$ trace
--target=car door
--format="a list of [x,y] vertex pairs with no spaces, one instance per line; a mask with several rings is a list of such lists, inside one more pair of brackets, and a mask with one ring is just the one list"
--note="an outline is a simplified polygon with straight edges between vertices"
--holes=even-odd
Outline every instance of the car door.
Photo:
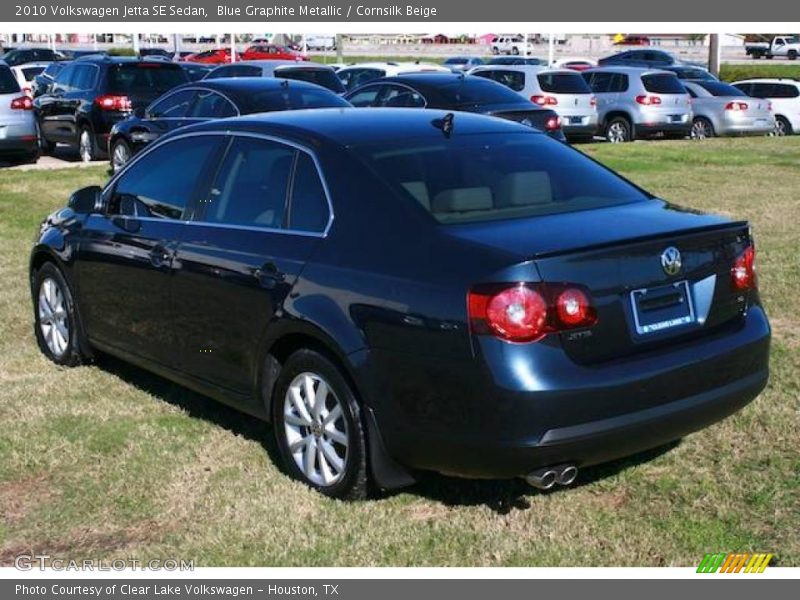
[[80,303],[88,337],[97,343],[136,357],[174,368],[179,363],[175,347],[176,334],[170,292],[175,250],[183,234],[186,219],[192,214],[197,199],[207,185],[223,141],[222,136],[201,135],[173,139],[139,155],[108,185],[103,194],[105,210],[103,214],[92,214],[85,223],[77,263]]
[[[174,283],[174,302],[180,308],[178,325],[182,333],[180,339],[183,370],[193,376],[218,386],[244,394],[251,393],[255,374],[260,367],[259,344],[293,286],[304,265],[324,234],[330,220],[329,203],[315,159],[309,150],[270,139],[239,135],[231,138],[229,147],[200,214],[189,223],[176,255],[177,268]],[[286,207],[292,198],[303,204],[315,199],[318,205],[317,218],[306,215],[293,223],[288,219]]]
[[36,99],[35,107],[41,133],[48,141],[55,142],[68,141],[68,126],[63,122],[68,115],[63,112],[62,102],[63,98],[70,90],[70,82],[75,72],[75,65],[69,65],[58,73],[49,92]]
[[606,114],[612,109],[619,96],[618,92],[611,91],[616,73],[600,71],[598,72],[587,72],[583,74],[596,98],[596,104],[598,113],[598,117],[601,122],[605,119]]
[[137,135],[143,143],[148,143],[173,130],[194,123],[198,120],[188,118],[187,114],[194,100],[198,90],[192,89],[182,89],[162,96],[146,109],[142,124],[144,131],[135,132],[131,129],[131,136]]

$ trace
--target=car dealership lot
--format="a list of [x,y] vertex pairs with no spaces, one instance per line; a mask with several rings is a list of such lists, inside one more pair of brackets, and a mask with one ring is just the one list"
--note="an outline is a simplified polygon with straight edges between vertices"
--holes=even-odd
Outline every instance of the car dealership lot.
[[583,471],[576,488],[540,494],[520,482],[470,482],[426,474],[413,488],[368,503],[348,504],[328,500],[282,475],[267,426],[131,366],[107,358],[95,366],[62,371],[40,356],[32,336],[26,275],[29,244],[40,218],[63,203],[70,190],[106,180],[107,163],[83,169],[0,172],[0,267],[5,285],[0,292],[0,309],[5,327],[0,343],[0,564],[8,564],[22,549],[74,557],[178,556],[195,559],[198,565],[694,565],[705,552],[728,549],[776,552],[780,565],[800,565],[797,446],[800,441],[800,318],[791,306],[800,293],[796,253],[800,138],[769,139],[582,145],[582,149],[652,191],[685,206],[750,219],[755,231],[761,291],[774,327],[772,377],[768,390],[742,412],[661,452]]

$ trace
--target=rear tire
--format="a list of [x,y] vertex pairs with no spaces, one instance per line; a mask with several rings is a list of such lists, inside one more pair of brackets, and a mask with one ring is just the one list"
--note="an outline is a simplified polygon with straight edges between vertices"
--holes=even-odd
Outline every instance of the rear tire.
[[86,125],[81,127],[78,140],[79,144],[78,148],[81,161],[87,163],[104,158],[105,154],[97,145],[95,137],[90,128]]
[[614,117],[607,123],[605,131],[605,136],[608,142],[613,143],[625,143],[633,140],[633,130],[630,121],[624,117]]
[[697,140],[703,140],[708,138],[715,137],[715,132],[712,123],[707,119],[703,117],[696,117],[693,122],[691,133],[691,138]]
[[276,383],[272,401],[272,415],[276,441],[287,469],[292,476],[325,495],[335,498],[351,500],[365,499],[368,495],[368,485],[366,445],[366,433],[359,404],[351,387],[337,366],[320,353],[309,349],[302,349],[292,354],[285,362]]
[[45,262],[34,275],[33,291],[35,335],[39,348],[48,359],[61,366],[73,367],[86,362],[90,358],[81,349],[87,347],[82,332],[77,310],[71,290],[61,271],[51,262]]
[[113,144],[111,148],[111,168],[113,173],[116,173],[122,169],[132,157],[132,153],[130,147],[123,138],[118,138]]
[[778,137],[782,137],[794,134],[793,133],[792,127],[788,120],[783,116],[780,115],[776,117],[774,135]]
[[789,50],[787,54],[787,58],[790,60],[796,60],[798,56],[798,54],[796,50]]

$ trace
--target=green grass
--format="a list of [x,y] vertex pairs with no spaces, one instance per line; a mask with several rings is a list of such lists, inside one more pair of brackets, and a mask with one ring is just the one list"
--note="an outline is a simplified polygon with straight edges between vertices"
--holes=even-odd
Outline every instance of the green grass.
[[3,325],[0,341],[0,563],[8,564],[16,553],[32,550],[71,558],[178,557],[209,565],[697,565],[705,552],[756,551],[776,553],[780,564],[800,566],[800,459],[800,317],[793,307],[800,294],[797,216],[800,212],[800,138],[583,145],[581,149],[665,198],[691,207],[750,219],[758,242],[760,282],[774,328],[771,383],[759,399],[734,416],[670,448],[584,471],[576,488],[541,494],[521,483],[463,481],[427,474],[412,488],[368,502],[349,504],[328,500],[282,475],[268,427],[148,373],[107,358],[95,366],[61,370],[43,358],[34,344],[26,274],[28,249],[40,218],[63,203],[72,189],[104,180],[104,168],[0,173],[0,313]]
[[771,61],[764,59],[757,61],[753,61],[748,64],[722,64],[720,71],[720,77],[723,81],[727,81],[731,82],[751,78],[800,78],[800,64],[795,63],[791,64],[771,64]]

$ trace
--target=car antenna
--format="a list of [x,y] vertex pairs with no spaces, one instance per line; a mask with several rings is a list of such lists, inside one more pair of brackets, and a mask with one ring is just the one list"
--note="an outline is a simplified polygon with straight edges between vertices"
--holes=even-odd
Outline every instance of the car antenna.
[[444,117],[440,119],[436,119],[432,122],[433,126],[441,130],[445,136],[449,138],[452,133],[454,126],[454,113],[447,113]]

